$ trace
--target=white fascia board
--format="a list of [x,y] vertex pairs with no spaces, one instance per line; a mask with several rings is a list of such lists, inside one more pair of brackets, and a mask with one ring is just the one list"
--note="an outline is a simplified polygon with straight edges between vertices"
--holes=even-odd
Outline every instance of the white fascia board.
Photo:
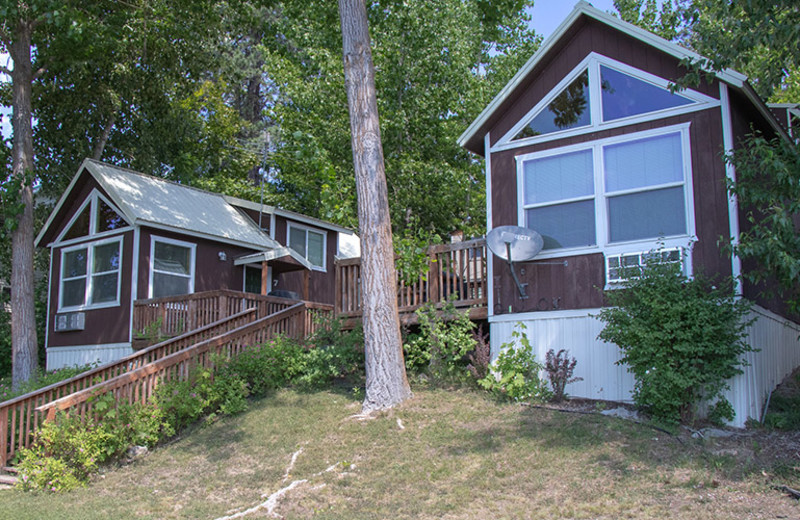
[[243,265],[272,260],[286,256],[290,256],[309,270],[313,270],[313,266],[304,258],[289,247],[281,247],[281,248],[243,256],[234,259],[234,265]]
[[[647,31],[604,12],[581,0],[575,6],[570,14],[556,29],[540,48],[501,90],[498,94],[457,140],[458,144],[463,147],[467,144],[500,106],[519,85],[530,72],[555,45],[569,28],[574,24],[578,17],[585,14],[653,47],[679,59],[704,60],[702,56],[677,44],[668,41]],[[734,86],[742,88],[747,80],[746,76],[731,69],[714,73],[718,78]]]

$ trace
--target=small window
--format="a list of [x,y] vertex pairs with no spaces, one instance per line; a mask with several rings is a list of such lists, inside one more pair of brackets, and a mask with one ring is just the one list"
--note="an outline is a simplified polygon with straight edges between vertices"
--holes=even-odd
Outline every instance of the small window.
[[194,293],[194,280],[195,244],[153,237],[151,241],[151,266],[150,297],[154,298]]
[[88,236],[90,233],[90,218],[91,212],[90,205],[87,205],[78,215],[69,228],[63,235],[62,240],[68,240]]
[[96,203],[95,228],[95,232],[98,233],[115,230],[127,226],[127,222],[115,211],[106,203],[102,199],[98,198]]
[[591,125],[590,110],[589,75],[587,70],[582,73],[557,96],[524,127],[514,138],[515,140]]
[[299,254],[309,261],[312,266],[320,270],[325,270],[325,233],[294,225],[289,225],[288,229],[289,243],[288,245]]
[[663,88],[605,66],[600,66],[601,76],[603,121],[610,121],[636,115],[692,104],[694,101]]
[[121,252],[122,242],[120,238],[115,240],[92,243],[82,247],[66,249],[62,251],[62,256],[60,298],[60,308],[91,307],[114,305],[119,304],[119,284],[121,265]]

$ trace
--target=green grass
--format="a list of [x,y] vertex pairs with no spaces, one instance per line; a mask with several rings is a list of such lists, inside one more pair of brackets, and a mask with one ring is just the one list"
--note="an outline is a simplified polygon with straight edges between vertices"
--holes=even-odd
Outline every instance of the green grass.
[[[683,441],[644,426],[605,416],[569,414],[498,403],[477,392],[417,389],[413,400],[372,420],[355,419],[361,405],[348,393],[332,391],[301,393],[286,390],[253,404],[247,413],[195,429],[128,466],[110,468],[87,488],[61,495],[23,493],[16,490],[0,491],[0,511],[12,511],[14,520],[35,519],[215,518],[254,506],[295,479],[309,480],[286,494],[277,511],[283,518],[354,519],[424,519],[583,518],[692,519],[797,517],[798,505],[770,488],[757,463],[742,464],[728,455],[713,455],[699,442]],[[293,454],[302,448],[288,479],[283,478]],[[246,518],[267,518],[264,509]]]

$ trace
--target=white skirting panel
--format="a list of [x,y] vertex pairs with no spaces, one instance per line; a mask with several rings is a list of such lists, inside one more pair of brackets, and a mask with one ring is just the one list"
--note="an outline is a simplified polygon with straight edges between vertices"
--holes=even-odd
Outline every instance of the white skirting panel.
[[[537,360],[543,363],[548,349],[565,349],[578,360],[574,375],[584,380],[567,385],[567,393],[573,397],[630,402],[635,380],[625,366],[615,365],[622,355],[617,346],[597,340],[604,323],[593,316],[599,314],[599,308],[590,310],[542,312],[492,316],[490,321],[492,360],[498,355],[501,344],[512,341],[511,333],[518,322],[524,323]],[[736,413],[732,426],[743,427],[748,418],[760,418],[767,395],[795,368],[800,365],[800,326],[782,318],[758,306],[754,306],[753,315],[757,320],[748,328],[748,343],[760,351],[749,353],[746,358],[750,365],[744,368],[744,374],[733,378],[725,395],[733,406]]]
[[117,360],[133,353],[130,343],[119,343],[117,344],[87,345],[83,346],[55,347],[51,347],[47,349],[47,370],[51,370],[78,365],[80,366],[96,362],[102,364]]
[[551,349],[557,350],[564,349],[569,350],[569,356],[577,359],[574,375],[584,380],[567,385],[566,393],[573,397],[630,402],[634,383],[632,375],[628,373],[626,367],[614,364],[622,357],[619,348],[614,345],[599,341],[597,337],[603,327],[603,323],[594,317],[600,309],[589,310],[540,312],[506,315],[497,315],[490,318],[492,360],[498,355],[501,344],[512,341],[511,333],[518,322],[524,323],[526,327],[525,332],[533,348],[537,361],[544,363],[546,352]]

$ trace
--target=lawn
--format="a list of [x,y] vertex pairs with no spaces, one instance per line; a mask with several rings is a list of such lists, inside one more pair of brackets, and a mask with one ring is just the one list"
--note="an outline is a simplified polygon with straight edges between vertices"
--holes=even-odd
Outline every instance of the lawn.
[[[269,496],[299,480],[305,480],[283,494],[274,512],[285,518],[354,519],[408,519],[629,518],[644,519],[797,518],[800,506],[770,486],[779,482],[798,485],[797,455],[787,453],[784,460],[761,456],[769,450],[753,436],[707,442],[668,434],[639,424],[600,415],[576,414],[498,403],[477,392],[416,389],[414,399],[393,411],[369,420],[358,419],[359,404],[349,392],[325,391],[307,394],[286,390],[252,404],[249,412],[194,429],[127,466],[110,468],[87,488],[61,495],[24,493],[16,490],[0,491],[0,511],[13,512],[12,519],[164,518],[211,519],[232,515],[267,501]],[[267,508],[261,508],[243,518],[268,518]]]

